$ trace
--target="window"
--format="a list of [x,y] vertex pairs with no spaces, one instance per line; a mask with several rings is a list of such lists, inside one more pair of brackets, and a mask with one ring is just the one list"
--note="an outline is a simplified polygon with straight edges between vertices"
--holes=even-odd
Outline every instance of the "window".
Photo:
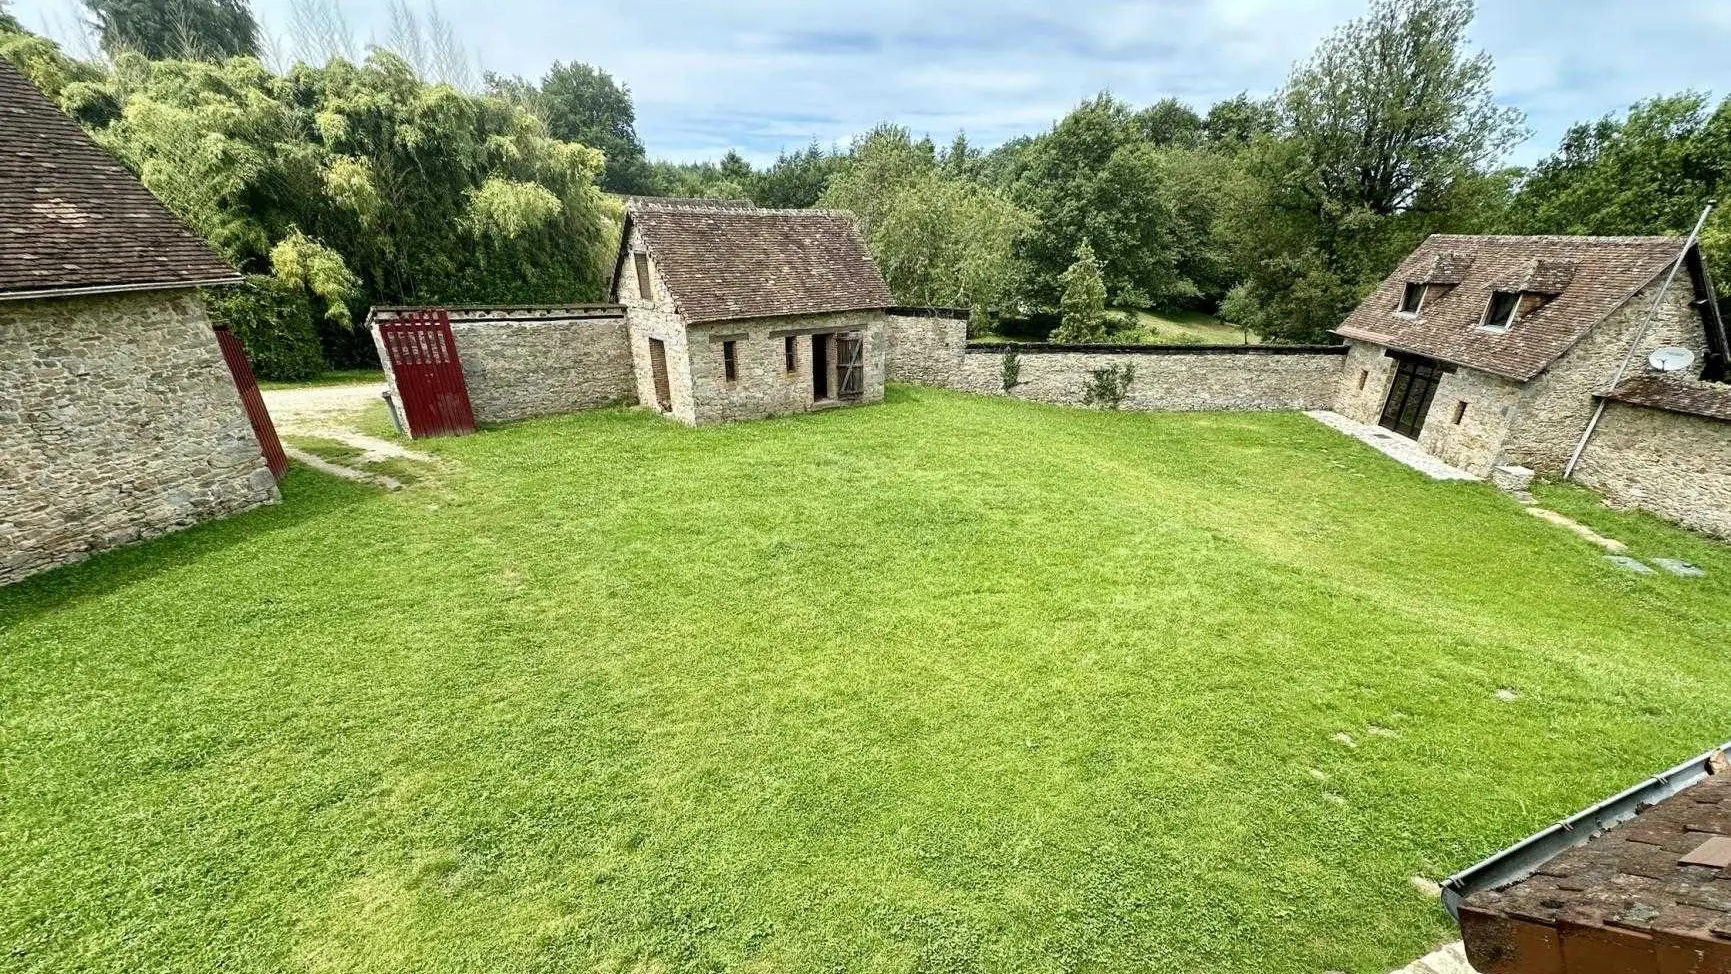
[[1369,370],[1361,370],[1357,383],[1357,387],[1359,391],[1363,391],[1367,385],[1369,377]]
[[1467,411],[1468,405],[1466,401],[1462,400],[1457,402],[1454,408],[1452,419],[1453,425],[1462,425]]
[[1516,292],[1497,291],[1493,294],[1480,328],[1498,332],[1507,331],[1513,324],[1521,305],[1521,295]]
[[784,367],[786,372],[791,373],[796,372],[798,368],[797,345],[797,337],[790,335],[784,337]]
[[634,253],[634,259],[639,298],[646,301],[654,301],[654,295],[648,257],[642,253]]
[[724,371],[726,382],[736,382],[738,377],[737,354],[737,342],[733,340],[726,340],[722,344]]
[[1403,313],[1416,314],[1421,311],[1426,293],[1427,285],[1423,283],[1407,283],[1403,295],[1399,310]]

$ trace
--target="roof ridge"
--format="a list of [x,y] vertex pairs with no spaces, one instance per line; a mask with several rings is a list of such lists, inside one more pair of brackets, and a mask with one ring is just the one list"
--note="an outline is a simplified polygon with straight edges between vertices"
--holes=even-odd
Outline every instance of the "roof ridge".
[[1586,244],[1649,244],[1663,242],[1681,244],[1687,241],[1687,237],[1672,235],[1594,235],[1548,234],[1521,235],[1513,234],[1445,234],[1439,233],[1430,235],[1429,240],[1503,242],[1512,243],[1541,241],[1548,242],[1564,242]]

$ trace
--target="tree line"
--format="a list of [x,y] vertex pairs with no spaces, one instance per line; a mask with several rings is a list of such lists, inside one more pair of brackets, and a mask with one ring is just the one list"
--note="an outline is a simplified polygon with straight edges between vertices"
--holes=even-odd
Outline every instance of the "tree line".
[[[218,311],[238,324],[267,376],[289,378],[370,358],[370,342],[351,325],[373,303],[587,301],[603,296],[624,195],[744,197],[766,207],[831,207],[852,210],[901,303],[969,308],[977,332],[1031,319],[1073,341],[1124,340],[1133,322],[1113,309],[1197,310],[1219,315],[1271,341],[1316,342],[1429,233],[1684,233],[1706,200],[1731,186],[1731,104],[1693,91],[1659,97],[1571,129],[1554,152],[1526,171],[1503,164],[1527,134],[1521,114],[1495,99],[1491,58],[1468,45],[1473,0],[1372,0],[1365,15],[1338,28],[1268,99],[1241,95],[1199,111],[1173,98],[1139,107],[1102,92],[1044,130],[982,152],[959,133],[945,145],[886,123],[839,150],[810,144],[757,168],[737,152],[704,164],[651,161],[639,136],[630,90],[594,65],[556,62],[539,80],[480,72],[436,9],[391,0],[388,38],[369,46],[356,43],[335,0],[293,0],[288,45],[259,27],[243,0],[84,0],[97,49],[76,57],[8,17],[0,0],[0,56],[12,61],[133,169],[160,198],[252,277],[252,286],[218,298]],[[1719,217],[1707,229],[1709,261],[1722,280],[1731,272],[1731,219]]]

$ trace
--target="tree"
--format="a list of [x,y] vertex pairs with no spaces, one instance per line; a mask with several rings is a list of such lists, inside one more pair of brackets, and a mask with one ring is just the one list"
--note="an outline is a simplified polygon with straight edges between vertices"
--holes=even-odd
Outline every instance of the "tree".
[[1174,98],[1166,98],[1136,113],[1132,121],[1142,139],[1156,146],[1163,147],[1172,146],[1193,147],[1201,143],[1205,122],[1193,109]]
[[112,57],[125,52],[135,52],[153,60],[168,59],[217,60],[240,55],[258,55],[258,28],[246,0],[81,0],[90,14],[104,50]]
[[635,129],[635,111],[629,88],[616,83],[610,74],[587,64],[555,62],[537,86],[516,78],[504,78],[489,74],[486,78],[487,92],[522,105],[546,122],[549,134],[559,141],[579,143],[602,151],[607,161],[600,185],[608,192],[645,195],[655,193],[655,178]]
[[1099,264],[1090,245],[1085,241],[1076,253],[1076,259],[1066,270],[1060,280],[1062,290],[1060,326],[1051,334],[1051,341],[1060,344],[1097,344],[1107,341],[1106,312],[1106,289]]
[[1369,14],[1338,29],[1309,61],[1297,67],[1277,101],[1281,120],[1275,135],[1256,138],[1241,156],[1248,181],[1222,217],[1222,241],[1243,280],[1228,305],[1234,321],[1275,339],[1318,341],[1350,311],[1354,303],[1429,233],[1469,229],[1481,224],[1487,208],[1498,211],[1507,181],[1493,169],[1497,160],[1523,136],[1520,114],[1495,104],[1489,83],[1493,65],[1487,55],[1468,51],[1466,34],[1473,15],[1472,0],[1375,0]]
[[750,196],[760,206],[775,208],[806,208],[814,206],[827,189],[832,178],[845,167],[847,159],[838,153],[824,150],[815,142],[802,151],[780,154],[774,164],[754,176],[751,181]]

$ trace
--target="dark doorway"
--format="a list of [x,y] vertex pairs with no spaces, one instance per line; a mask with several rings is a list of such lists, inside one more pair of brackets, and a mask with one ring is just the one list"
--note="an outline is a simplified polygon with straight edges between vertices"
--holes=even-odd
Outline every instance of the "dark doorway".
[[812,373],[814,401],[823,401],[831,398],[830,385],[830,349],[832,336],[827,334],[812,335]]
[[862,398],[864,389],[863,342],[858,334],[836,335],[836,349],[838,398],[849,400]]
[[1422,430],[1443,372],[1439,364],[1431,360],[1402,358],[1399,362],[1380,421],[1381,426],[1408,438],[1417,439]]
[[664,413],[671,410],[670,388],[664,342],[660,339],[650,338],[649,343],[650,362],[657,408]]

